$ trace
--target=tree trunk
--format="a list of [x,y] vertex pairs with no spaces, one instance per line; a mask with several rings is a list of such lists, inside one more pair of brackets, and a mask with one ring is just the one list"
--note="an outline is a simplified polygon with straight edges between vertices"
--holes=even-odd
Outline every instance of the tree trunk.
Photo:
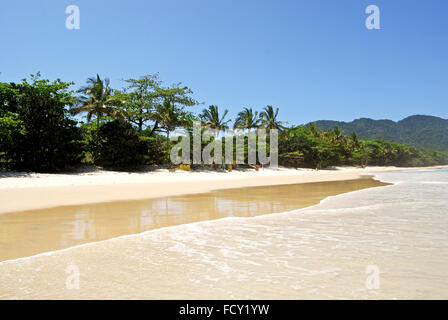
[[98,143],[99,140],[99,132],[100,118],[100,114],[97,114],[97,122],[96,126],[97,124],[96,139]]
[[153,135],[155,131],[158,127],[158,122],[156,121],[153,128],[150,133],[149,136],[150,137]]
[[170,168],[171,165],[169,157],[170,153],[169,146],[170,148],[170,137],[169,139],[170,134],[170,130],[167,130],[167,147],[166,145],[167,153],[167,162]]
[[143,124],[143,120],[141,117],[139,120],[138,127],[138,131],[141,132],[142,130]]
[[140,109],[140,116],[138,120],[138,129],[140,133],[142,131],[143,123],[143,111],[144,110]]

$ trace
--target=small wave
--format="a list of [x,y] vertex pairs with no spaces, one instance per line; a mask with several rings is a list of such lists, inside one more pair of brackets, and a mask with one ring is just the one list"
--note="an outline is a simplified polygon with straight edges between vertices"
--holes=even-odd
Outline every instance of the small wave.
[[[407,184],[448,184],[448,170],[429,170],[426,169],[422,170],[409,171],[393,172],[381,172],[373,173],[375,178],[376,179],[385,183],[400,184],[406,183]],[[444,180],[440,180],[441,177]]]
[[217,219],[201,221],[185,224],[171,226],[149,230],[140,233],[124,235],[116,237],[103,240],[85,243],[73,246],[66,248],[55,250],[41,253],[30,256],[0,261],[0,265],[13,262],[24,261],[39,257],[47,256],[51,256],[61,252],[66,252],[78,248],[86,247],[111,241],[116,241],[122,239],[130,239],[134,238],[143,237],[152,234],[178,228],[194,230],[194,229],[199,230],[200,225],[205,225],[216,222],[223,221],[235,220],[244,219],[250,219],[252,218],[240,217],[225,217]]
[[[213,224],[214,225],[218,223],[228,221],[257,220],[271,219],[273,216],[284,215],[298,214],[308,210],[313,209],[318,207],[327,201],[343,196],[365,191],[370,189],[383,188],[383,186],[379,187],[373,187],[366,189],[357,190],[340,194],[333,196],[329,196],[323,199],[317,204],[298,209],[295,209],[287,211],[277,212],[251,217],[225,217],[211,220],[207,220],[171,226],[148,230],[140,233],[124,235],[103,240],[90,242],[77,245],[66,248],[40,253],[34,255],[1,261],[0,260],[0,265],[10,263],[12,262],[25,261],[40,257],[49,256],[63,252],[79,248],[87,247],[111,241],[117,241],[121,239],[129,239],[141,237],[144,238],[156,233],[161,233],[175,229],[182,229],[186,231],[200,231],[201,226]],[[345,208],[345,210],[349,209],[354,209],[352,208]],[[343,208],[339,210],[344,210]]]
[[[446,297],[446,266],[447,248],[443,245],[447,240],[445,206],[431,207],[434,197],[445,198],[444,187],[393,185],[373,190],[365,189],[330,197],[311,207],[251,218],[230,217],[162,228],[41,254],[16,260],[29,260],[37,256],[49,256],[59,252],[89,246],[108,241],[108,245],[73,252],[74,259],[79,260],[85,282],[80,292],[87,298],[96,290],[99,297],[156,297],[184,298],[188,291],[188,298],[206,298],[212,296],[238,299],[245,298],[363,298],[364,281],[360,281],[368,265],[378,265],[391,283],[381,294],[379,298],[415,298],[418,292],[424,292],[423,298]],[[8,290],[3,296],[60,297],[67,291],[53,291],[57,287],[51,284],[65,281],[65,262],[71,258],[71,252],[54,259],[44,259],[22,264],[2,266],[3,282]],[[43,278],[54,263],[61,272],[53,278]],[[43,271],[40,282],[25,277]],[[329,212],[342,212],[340,217],[319,215]],[[351,210],[361,211],[361,214],[343,214]],[[13,287],[18,280],[25,279],[24,284],[18,283],[19,289]],[[116,240],[134,238],[134,240],[111,243]],[[100,255],[102,264],[94,265]],[[105,273],[101,273],[105,263],[108,267]],[[364,210],[372,210],[372,214],[364,214]],[[430,189],[443,190],[434,194]],[[106,286],[113,279],[113,286]],[[163,269],[163,278],[158,272]]]
[[[144,238],[156,233],[162,233],[168,231],[168,230],[179,229],[187,231],[201,231],[201,226],[220,223],[226,221],[258,220],[271,219],[273,216],[297,214],[307,211],[314,213],[320,212],[320,210],[311,210],[317,208],[328,201],[341,197],[351,195],[358,193],[367,192],[372,189],[384,188],[389,186],[381,186],[379,187],[373,187],[349,192],[327,197],[323,199],[317,204],[298,209],[261,215],[252,217],[225,217],[217,219],[194,222],[186,224],[177,225],[154,229],[135,234],[124,235],[108,239],[85,243],[57,250],[40,253],[30,256],[7,260],[0,261],[0,265],[20,261],[25,261],[39,257],[47,256],[51,256],[58,253],[80,248],[122,239],[129,239],[141,237]],[[321,211],[329,212],[341,212],[345,210],[371,210],[375,208],[372,206],[357,206],[359,207],[336,208],[326,208]]]
[[419,181],[418,183],[426,184],[439,185],[448,185],[448,182],[436,181],[421,181],[421,182]]

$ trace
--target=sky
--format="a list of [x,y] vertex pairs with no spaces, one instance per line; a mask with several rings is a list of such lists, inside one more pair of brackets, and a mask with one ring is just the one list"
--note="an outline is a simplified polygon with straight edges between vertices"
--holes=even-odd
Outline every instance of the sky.
[[[244,106],[260,110],[268,104],[280,108],[279,118],[295,125],[322,119],[348,121],[363,117],[398,120],[414,114],[425,114],[448,118],[448,0],[271,0],[158,0],[67,0],[16,0],[0,2],[0,82],[18,81],[39,70],[44,78],[75,82],[74,90],[84,85],[87,78],[98,74],[111,79],[112,88],[124,87],[122,80],[159,72],[161,79],[167,84],[181,82],[192,89],[197,100],[204,103],[192,109],[197,112],[212,104],[229,109],[232,119]],[[72,30],[66,29],[66,8],[71,4],[80,8],[80,29]],[[366,29],[365,22],[368,16],[365,11],[368,5],[377,5],[380,11],[380,29]]]

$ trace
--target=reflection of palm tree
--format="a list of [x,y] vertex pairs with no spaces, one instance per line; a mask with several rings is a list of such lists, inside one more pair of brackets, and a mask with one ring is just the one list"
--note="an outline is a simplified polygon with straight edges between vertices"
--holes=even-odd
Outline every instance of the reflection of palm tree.
[[250,108],[245,107],[243,111],[239,112],[235,121],[234,125],[234,129],[246,129],[249,131],[254,128],[258,128],[260,124],[260,120],[258,116],[258,112],[254,111]]
[[278,108],[274,111],[273,107],[268,105],[268,106],[264,108],[262,112],[260,113],[261,125],[264,128],[268,130],[276,129],[280,131],[284,130],[285,128],[282,124],[286,122],[277,120],[277,117],[279,112],[279,108]]
[[113,117],[122,116],[122,114],[117,107],[121,102],[113,96],[110,86],[110,82],[108,78],[102,80],[98,74],[96,77],[92,77],[87,80],[88,85],[80,89],[79,92],[85,94],[79,98],[79,105],[71,109],[72,114],[77,114],[83,112],[87,112],[87,120],[90,121],[92,116],[96,115],[97,129],[98,131],[100,120],[103,115],[108,115]]

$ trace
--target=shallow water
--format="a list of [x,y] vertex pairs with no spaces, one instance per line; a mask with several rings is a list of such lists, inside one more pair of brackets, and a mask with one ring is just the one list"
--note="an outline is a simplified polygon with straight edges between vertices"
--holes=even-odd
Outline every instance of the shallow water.
[[61,207],[10,213],[0,215],[0,261],[24,257],[74,246],[80,244],[108,239],[124,235],[134,234],[159,228],[227,217],[248,217],[297,209],[316,204],[325,197],[360,189],[385,185],[385,184],[368,177],[361,179],[342,181],[283,185],[221,190],[206,193],[135,201],[124,201]]
[[[23,259],[0,262],[0,298],[59,298],[76,299],[93,298],[204,299],[448,299],[448,217],[447,213],[448,195],[448,171],[421,172],[408,173],[380,173],[378,177],[395,185],[362,190],[329,198],[313,207],[276,214],[259,216],[251,218],[235,217],[176,226],[113,239]],[[79,289],[72,290],[66,286],[71,268],[78,270],[80,275]]]

